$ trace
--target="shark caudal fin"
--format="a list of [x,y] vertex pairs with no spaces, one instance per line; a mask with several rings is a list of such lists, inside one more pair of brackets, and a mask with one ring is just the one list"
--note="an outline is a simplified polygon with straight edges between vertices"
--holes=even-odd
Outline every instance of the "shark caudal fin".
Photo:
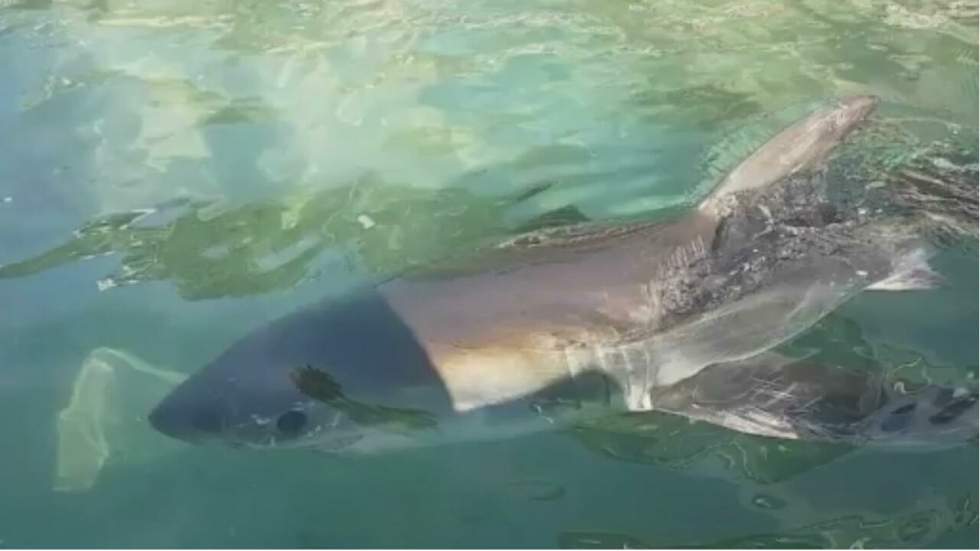
[[842,99],[832,106],[818,111],[788,127],[774,137],[734,168],[699,206],[699,211],[718,218],[725,213],[725,199],[738,192],[765,187],[791,175],[818,167],[829,155],[876,107],[879,99],[874,96],[853,96]]

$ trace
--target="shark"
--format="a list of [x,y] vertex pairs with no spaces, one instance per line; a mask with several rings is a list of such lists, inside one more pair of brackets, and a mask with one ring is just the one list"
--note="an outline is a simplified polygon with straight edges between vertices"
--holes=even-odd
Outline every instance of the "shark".
[[[841,98],[785,128],[731,170],[697,206],[668,219],[626,222],[586,222],[531,231],[480,248],[466,257],[417,269],[338,297],[331,297],[253,330],[177,386],[148,414],[150,424],[161,433],[192,443],[218,443],[250,449],[307,448],[336,453],[370,452],[454,441],[502,438],[570,425],[582,419],[622,412],[665,411],[747,432],[782,438],[912,442],[962,440],[976,433],[976,424],[963,421],[976,411],[976,391],[937,389],[912,397],[877,392],[867,378],[842,376],[828,366],[788,369],[768,351],[793,338],[862,291],[926,289],[939,278],[927,265],[931,249],[922,236],[927,219],[835,204],[827,199],[825,166],[837,148],[869,118],[879,101],[874,95]],[[749,392],[753,380],[767,391]]]

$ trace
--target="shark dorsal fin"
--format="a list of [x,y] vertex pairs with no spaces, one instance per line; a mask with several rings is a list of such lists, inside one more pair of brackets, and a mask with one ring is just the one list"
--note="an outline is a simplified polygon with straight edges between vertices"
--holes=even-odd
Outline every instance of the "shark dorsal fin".
[[834,105],[817,111],[788,127],[772,138],[732,170],[700,205],[698,209],[707,214],[719,217],[725,213],[726,199],[738,192],[762,188],[794,174],[818,168],[836,147],[873,111],[878,101],[875,96],[853,96],[842,99]]

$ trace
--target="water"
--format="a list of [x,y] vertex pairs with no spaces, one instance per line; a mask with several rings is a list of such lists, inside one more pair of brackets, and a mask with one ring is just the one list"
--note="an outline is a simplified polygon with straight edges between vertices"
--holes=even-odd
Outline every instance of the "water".
[[[156,2],[0,0],[0,234],[0,434],[0,546],[676,546],[680,545],[977,546],[977,446],[911,454],[763,440],[659,415],[517,439],[350,459],[307,453],[266,454],[180,445],[150,431],[141,416],[183,374],[192,372],[250,329],[322,296],[507,235],[545,213],[573,205],[592,220],[653,217],[692,205],[729,168],[779,128],[835,95],[873,93],[882,97],[877,155],[895,164],[951,148],[977,158],[977,4],[960,0],[528,2],[351,1],[337,2]],[[834,361],[950,380],[977,379],[977,253],[970,245],[947,250],[935,262],[948,284],[925,294],[862,295],[789,346],[818,349]]]

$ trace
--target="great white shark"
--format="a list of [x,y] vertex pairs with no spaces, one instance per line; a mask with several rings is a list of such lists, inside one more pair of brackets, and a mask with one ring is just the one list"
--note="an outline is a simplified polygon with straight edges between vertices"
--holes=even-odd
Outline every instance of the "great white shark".
[[[842,99],[783,130],[734,168],[695,209],[667,221],[577,225],[532,232],[480,249],[471,258],[400,276],[343,297],[328,299],[254,330],[178,386],[149,414],[150,423],[162,433],[191,442],[215,441],[242,447],[369,451],[449,441],[496,438],[566,425],[584,417],[624,411],[664,410],[757,434],[784,437],[888,441],[958,440],[973,437],[977,424],[966,421],[976,409],[975,391],[940,389],[901,399],[870,391],[868,381],[837,376],[830,365],[805,371],[807,384],[767,351],[799,334],[854,295],[868,289],[913,289],[931,286],[935,277],[925,263],[929,253],[917,224],[906,218],[870,217],[864,209],[838,209],[823,198],[823,168],[831,153],[873,112],[878,100],[870,95]],[[851,399],[844,407],[813,408],[821,396],[835,393]],[[744,382],[755,377],[785,401],[746,391]],[[909,410],[931,411],[923,423]]]

